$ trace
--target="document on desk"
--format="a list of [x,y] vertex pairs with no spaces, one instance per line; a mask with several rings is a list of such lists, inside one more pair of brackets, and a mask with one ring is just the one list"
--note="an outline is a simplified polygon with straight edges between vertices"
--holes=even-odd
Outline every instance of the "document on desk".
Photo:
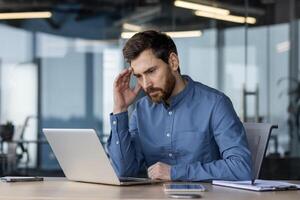
[[214,185],[229,187],[240,189],[243,189],[255,191],[271,191],[290,190],[298,190],[300,189],[300,185],[298,184],[294,184],[282,181],[264,180],[257,179],[254,183],[251,183],[251,181],[223,181],[215,180],[211,183]]

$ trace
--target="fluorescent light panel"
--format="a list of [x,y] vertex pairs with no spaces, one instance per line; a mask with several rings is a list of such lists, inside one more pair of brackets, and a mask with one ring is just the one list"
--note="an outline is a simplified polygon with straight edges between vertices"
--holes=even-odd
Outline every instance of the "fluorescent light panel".
[[186,1],[176,0],[174,3],[175,6],[189,9],[194,10],[198,10],[207,12],[214,13],[222,15],[226,15],[230,14],[230,11],[226,9],[218,8],[211,6],[204,5],[196,3],[188,2]]
[[130,38],[135,34],[138,32],[122,32],[121,34],[121,38],[126,39]]
[[253,17],[246,17],[231,15],[221,15],[205,12],[199,11],[195,11],[195,15],[203,17],[211,18],[220,20],[233,22],[238,23],[243,23],[254,24],[256,23],[256,19]]
[[[173,38],[177,38],[194,37],[200,37],[202,34],[202,32],[198,30],[194,30],[196,31],[183,31],[167,32],[163,32],[165,33],[171,37]],[[122,32],[121,34],[121,38],[126,39],[130,38],[135,34],[138,32]]]
[[142,27],[137,25],[126,23],[125,22],[122,26],[122,28],[126,30],[139,32],[142,31]]
[[44,11],[46,12],[22,12],[6,13],[0,13],[0,20],[18,19],[26,19],[43,18],[50,18],[52,15],[52,13],[47,11],[48,12]]
[[171,37],[175,38],[188,37],[200,37],[202,34],[202,32],[198,30],[199,31],[182,31],[168,32],[164,32]]

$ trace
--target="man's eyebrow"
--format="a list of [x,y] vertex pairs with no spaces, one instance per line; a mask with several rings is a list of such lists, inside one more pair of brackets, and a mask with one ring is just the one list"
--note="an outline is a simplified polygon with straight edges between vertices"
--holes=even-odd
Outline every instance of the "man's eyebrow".
[[142,73],[146,73],[156,68],[158,66],[153,66],[149,68],[145,71]]
[[[152,70],[158,66],[153,66],[149,68],[142,73],[146,73]],[[133,73],[134,76],[139,76],[140,74]]]

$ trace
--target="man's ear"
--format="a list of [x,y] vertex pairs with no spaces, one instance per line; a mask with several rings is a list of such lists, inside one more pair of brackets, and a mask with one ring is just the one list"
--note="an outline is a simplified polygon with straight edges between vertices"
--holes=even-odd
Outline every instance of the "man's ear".
[[171,68],[173,71],[177,71],[179,67],[179,59],[176,53],[172,52],[171,54],[170,52],[169,59],[169,64]]

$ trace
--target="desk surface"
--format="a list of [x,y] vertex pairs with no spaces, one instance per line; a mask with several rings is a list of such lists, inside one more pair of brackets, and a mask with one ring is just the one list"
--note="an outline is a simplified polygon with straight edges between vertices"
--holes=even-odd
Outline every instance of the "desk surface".
[[[83,199],[87,200],[132,199],[168,199],[168,197],[163,191],[162,184],[133,186],[110,186],[98,184],[94,184],[74,182],[70,182],[63,178],[48,178],[42,182],[12,183],[0,183],[0,199],[11,200],[38,200],[76,200]],[[299,200],[300,194],[300,190],[294,191],[261,192],[257,192],[234,189],[212,185],[207,183],[203,183],[208,190],[205,192],[201,192],[202,199],[207,199],[222,200],[226,199],[243,200],[249,199],[264,200],[281,200],[285,199],[294,200]],[[294,183],[300,183],[300,181],[298,181]]]

